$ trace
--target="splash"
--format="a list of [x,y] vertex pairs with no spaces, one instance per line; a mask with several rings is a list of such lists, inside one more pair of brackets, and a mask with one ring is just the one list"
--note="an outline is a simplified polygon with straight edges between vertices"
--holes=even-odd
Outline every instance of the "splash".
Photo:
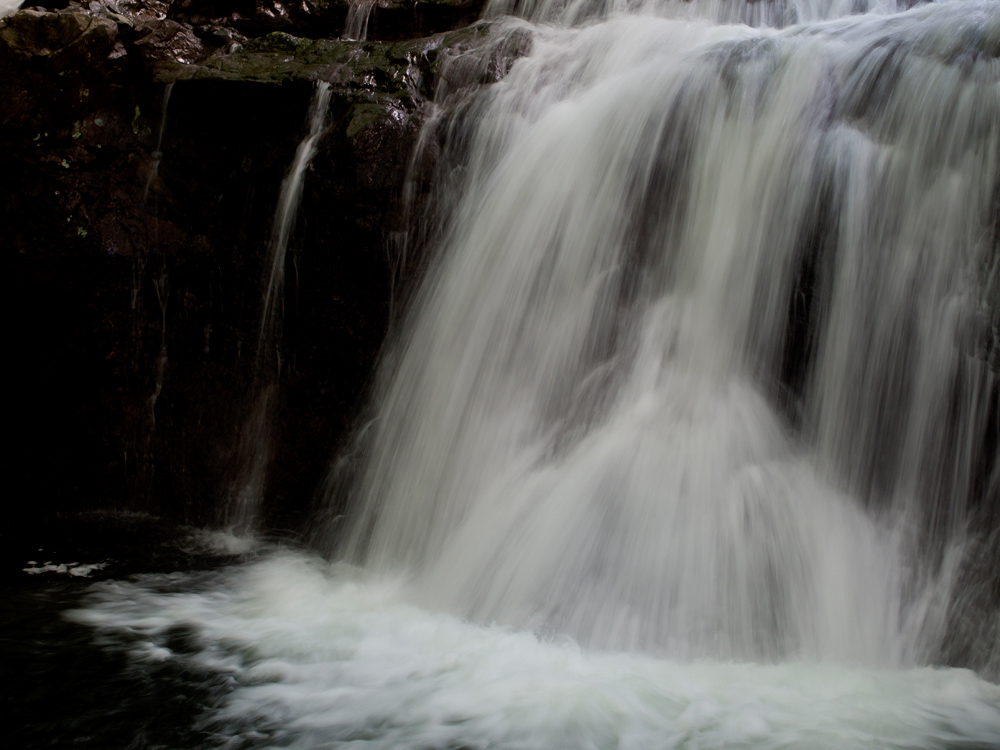
[[1000,733],[1000,689],[963,670],[879,671],[813,663],[790,663],[774,666],[711,662],[680,663],[641,655],[587,652],[568,639],[547,640],[498,626],[480,627],[408,604],[400,581],[371,579],[362,572],[342,567],[332,570],[321,560],[287,552],[220,575],[150,576],[133,583],[110,582],[98,585],[87,608],[70,614],[128,650],[137,669],[172,662],[196,675],[220,675],[212,704],[196,723],[221,747],[316,747],[397,748],[494,747],[515,750],[720,747],[804,749],[995,747]]

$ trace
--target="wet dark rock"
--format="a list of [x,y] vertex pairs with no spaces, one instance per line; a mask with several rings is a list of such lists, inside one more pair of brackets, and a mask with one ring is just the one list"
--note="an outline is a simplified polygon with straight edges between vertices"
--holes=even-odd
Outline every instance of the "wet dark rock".
[[[261,36],[274,31],[282,31],[307,38],[336,38],[344,35],[352,3],[348,0],[301,0],[297,2],[280,2],[273,0],[29,0],[23,5],[43,11],[63,10],[103,17],[121,24],[132,25],[167,19],[192,28],[199,37],[206,29],[227,28],[247,37]],[[371,5],[366,28],[368,40],[395,41],[430,35],[467,26],[477,20],[486,4],[486,0],[378,0]]]
[[206,47],[190,27],[168,19],[141,21],[134,26],[136,37],[132,43],[140,55],[148,61],[157,62],[167,61],[182,64],[192,64],[206,57]]
[[[233,27],[248,36],[256,36],[277,30],[285,31],[301,37],[330,38],[343,36],[352,3],[347,0],[304,0],[300,2],[277,2],[273,0],[178,0],[171,5],[170,17],[196,25],[214,22]],[[367,26],[369,40],[398,40],[430,35],[471,24],[480,16],[486,0],[382,0],[372,5]]]
[[481,23],[450,34],[437,68],[438,78],[452,90],[478,85],[496,83],[505,77],[514,61],[523,56],[530,54],[534,37],[525,29],[518,29],[509,34],[495,35],[488,24]]
[[496,81],[531,40],[508,44],[487,24],[398,42],[359,42],[303,38],[279,31],[253,37],[213,19],[198,27],[184,21],[176,4],[95,2],[93,10],[23,11],[0,20],[0,157],[2,222],[16,314],[9,346],[20,362],[14,383],[15,484],[30,489],[7,524],[64,511],[126,508],[196,524],[215,522],[236,452],[240,427],[253,401],[253,369],[271,222],[281,181],[302,136],[307,108],[316,80],[332,84],[329,124],[308,172],[300,215],[288,254],[281,379],[274,454],[264,509],[269,528],[294,526],[305,517],[329,458],[350,428],[388,326],[393,296],[400,294],[399,242],[420,206],[402,203],[403,182],[428,101],[444,82],[452,90]]
[[170,0],[29,0],[23,4],[22,8],[32,8],[43,11],[47,10],[52,11],[66,10],[72,12],[107,18],[121,24],[128,25],[162,19],[166,18],[171,4]]
[[0,90],[0,99],[5,103],[0,112],[0,126],[30,127],[39,121],[39,112],[56,109],[84,116],[116,101],[126,67],[125,50],[119,37],[117,25],[111,20],[78,13],[51,13],[28,10],[0,20]]
[[345,91],[366,92],[375,97],[393,97],[407,100],[411,106],[432,98],[437,84],[445,80],[452,89],[493,83],[503,78],[514,59],[530,51],[531,37],[525,33],[516,33],[510,37],[495,33],[492,24],[478,23],[466,29],[398,42],[363,42],[301,38],[279,31],[244,41],[232,53],[221,50],[190,64],[162,55],[147,57],[153,78],[161,84],[187,80],[223,80],[274,83],[294,81],[326,81]]

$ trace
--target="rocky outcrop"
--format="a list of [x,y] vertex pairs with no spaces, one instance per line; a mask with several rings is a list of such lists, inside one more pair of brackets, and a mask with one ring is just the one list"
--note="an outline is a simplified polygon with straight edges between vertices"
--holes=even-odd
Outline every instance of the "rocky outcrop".
[[215,520],[253,393],[251,384],[270,226],[280,184],[303,134],[306,111],[316,80],[332,84],[330,121],[311,166],[286,271],[281,397],[265,511],[273,524],[288,526],[305,513],[329,457],[348,431],[389,323],[391,299],[415,263],[399,268],[394,252],[419,206],[401,204],[402,186],[424,110],[442,79],[453,89],[483,85],[504,76],[510,60],[526,50],[531,39],[499,36],[486,24],[396,42],[363,42],[302,38],[280,30],[248,37],[259,25],[236,23],[233,3],[225,15],[212,15],[221,5],[104,2],[83,10],[25,10],[0,21],[0,171],[4,176],[2,234],[12,271],[14,320],[16,473],[38,502],[17,503],[22,512],[93,508],[129,508],[202,524]]
[[234,33],[253,38],[274,31],[282,31],[304,38],[334,38],[345,36],[352,14],[362,19],[368,40],[393,41],[431,35],[468,26],[478,19],[487,0],[324,0],[302,0],[296,3],[271,0],[27,0],[24,6],[47,10],[63,10],[105,17],[139,29],[146,24],[167,21],[192,30],[210,45]]

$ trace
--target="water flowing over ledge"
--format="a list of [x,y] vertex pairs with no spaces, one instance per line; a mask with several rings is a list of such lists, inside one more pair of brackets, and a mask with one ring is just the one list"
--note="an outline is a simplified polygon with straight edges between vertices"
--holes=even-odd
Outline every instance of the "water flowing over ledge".
[[966,555],[968,511],[995,502],[997,471],[987,436],[998,383],[986,352],[998,326],[988,318],[997,290],[996,194],[1000,170],[999,8],[993,3],[949,3],[889,16],[875,14],[772,30],[625,14],[579,28],[536,27],[533,49],[483,101],[469,137],[468,166],[436,258],[383,375],[374,420],[361,441],[361,470],[351,490],[362,502],[346,519],[348,555],[377,570],[411,570],[426,602],[473,618],[572,635],[588,645],[690,656],[778,659],[801,653],[868,664],[907,665],[933,660],[943,647],[959,561]]

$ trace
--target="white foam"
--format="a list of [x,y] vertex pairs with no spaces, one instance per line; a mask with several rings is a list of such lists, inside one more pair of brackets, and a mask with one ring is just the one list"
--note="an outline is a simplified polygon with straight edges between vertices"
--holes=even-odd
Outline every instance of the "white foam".
[[89,577],[94,571],[104,569],[109,563],[109,561],[89,564],[82,564],[77,562],[63,563],[57,564],[51,561],[48,561],[40,565],[35,561],[27,561],[28,566],[21,570],[31,575],[35,575],[45,573],[52,573],[67,574],[74,577]]
[[229,530],[220,531],[205,529],[198,529],[186,541],[186,547],[188,551],[223,555],[242,555],[251,552],[260,546],[260,539],[254,534],[246,534],[238,535]]
[[[478,627],[453,617],[424,611],[410,604],[404,581],[368,580],[357,570],[288,552],[224,573],[210,587],[184,576],[150,576],[136,583],[109,582],[95,585],[92,603],[68,616],[99,628],[105,635],[126,634],[133,658],[159,662],[171,659],[233,677],[236,687],[202,722],[223,744],[250,741],[291,748],[663,748],[879,748],[1000,747],[1000,689],[965,670],[923,669],[885,671],[847,668],[828,663],[796,661],[774,666],[706,661],[683,663],[633,654],[586,651],[571,640],[542,640],[534,634],[495,626]],[[177,654],[164,646],[165,635],[178,626],[194,629],[195,653]]]

